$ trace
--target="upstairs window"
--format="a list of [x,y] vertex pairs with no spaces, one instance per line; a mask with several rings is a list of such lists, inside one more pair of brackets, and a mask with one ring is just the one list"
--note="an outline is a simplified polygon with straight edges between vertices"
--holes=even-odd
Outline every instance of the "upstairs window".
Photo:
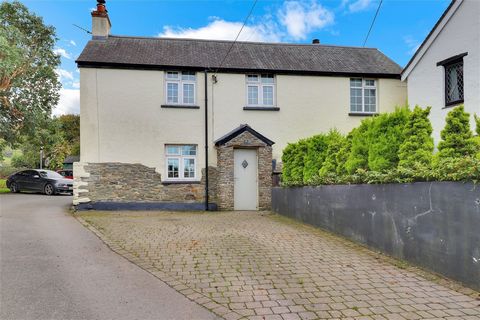
[[247,97],[247,106],[251,106],[272,107],[275,105],[275,79],[274,75],[268,74],[250,74],[246,75]]
[[167,180],[192,180],[196,179],[196,163],[197,149],[196,145],[166,145],[166,166]]
[[376,80],[372,79],[351,78],[350,81],[350,109],[351,113],[372,113],[372,114],[377,112],[377,95]]
[[173,105],[195,105],[196,73],[194,72],[188,72],[166,71],[166,103]]
[[444,82],[445,90],[445,105],[449,106],[465,102],[464,101],[464,87],[463,64],[463,59],[459,60],[453,61],[451,63],[444,65],[445,71],[445,78]]

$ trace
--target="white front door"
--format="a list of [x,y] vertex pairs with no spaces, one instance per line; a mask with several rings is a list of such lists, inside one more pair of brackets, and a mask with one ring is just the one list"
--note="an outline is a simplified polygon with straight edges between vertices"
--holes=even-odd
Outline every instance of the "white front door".
[[258,177],[257,166],[258,162],[256,149],[234,149],[234,210],[258,210]]

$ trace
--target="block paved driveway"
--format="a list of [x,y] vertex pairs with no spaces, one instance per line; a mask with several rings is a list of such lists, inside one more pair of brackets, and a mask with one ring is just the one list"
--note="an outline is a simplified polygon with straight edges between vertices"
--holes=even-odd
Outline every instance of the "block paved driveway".
[[452,290],[448,281],[441,285],[436,281],[428,280],[413,268],[407,268],[402,264],[376,254],[350,242],[329,234],[268,213],[248,212],[200,213],[89,213],[79,215],[96,228],[95,232],[115,250],[163,280],[189,298],[227,319],[340,319],[480,319],[480,303],[477,293],[461,287]]

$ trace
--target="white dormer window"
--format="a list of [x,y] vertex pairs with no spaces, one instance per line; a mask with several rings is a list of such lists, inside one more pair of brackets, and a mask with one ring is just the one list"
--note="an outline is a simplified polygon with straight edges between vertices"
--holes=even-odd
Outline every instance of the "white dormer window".
[[377,95],[376,80],[372,79],[351,78],[350,81],[350,109],[351,113],[368,113],[372,114],[377,112]]
[[247,106],[254,107],[273,107],[275,104],[275,79],[274,75],[270,74],[246,74],[247,98]]
[[195,105],[195,100],[196,80],[196,76],[195,72],[186,71],[182,72],[174,71],[166,71],[166,103],[170,105]]

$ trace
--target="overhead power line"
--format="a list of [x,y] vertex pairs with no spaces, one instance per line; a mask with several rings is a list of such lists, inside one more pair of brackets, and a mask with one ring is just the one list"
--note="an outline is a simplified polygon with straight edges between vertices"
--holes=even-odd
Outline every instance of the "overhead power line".
[[217,70],[222,67],[223,64],[230,53],[234,45],[237,41],[247,22],[253,12],[258,0],[254,0],[254,1],[251,8],[242,25],[242,26],[239,31],[234,40],[231,44],[227,52],[223,58],[219,66],[218,66]]
[[380,1],[375,14],[369,29],[367,34],[363,43],[363,47],[365,47],[365,46],[370,34],[375,22],[379,12],[381,6],[383,2],[383,0],[380,0]]

